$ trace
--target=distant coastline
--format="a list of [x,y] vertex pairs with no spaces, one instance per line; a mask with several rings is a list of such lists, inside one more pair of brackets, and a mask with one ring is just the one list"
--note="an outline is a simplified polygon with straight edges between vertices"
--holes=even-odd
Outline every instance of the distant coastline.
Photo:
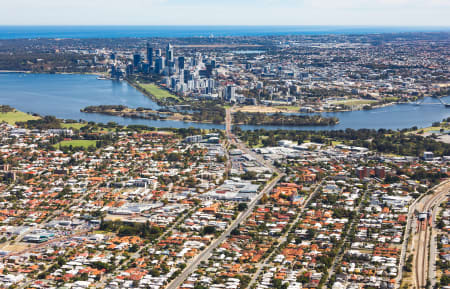
[[58,38],[56,39],[73,38],[79,39],[96,38],[146,38],[150,37],[165,38],[204,37],[250,36],[305,35],[352,34],[404,33],[413,32],[450,32],[450,27],[431,26],[425,27],[418,26],[414,27],[366,26],[0,26],[0,40],[15,39]]

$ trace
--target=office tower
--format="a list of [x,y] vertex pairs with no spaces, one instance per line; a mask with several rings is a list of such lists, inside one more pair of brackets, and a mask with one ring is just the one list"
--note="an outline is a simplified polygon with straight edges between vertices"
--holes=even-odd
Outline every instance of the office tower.
[[147,44],[147,61],[150,67],[154,66],[153,65],[153,48],[149,46],[148,42]]
[[192,72],[188,70],[184,70],[184,80],[186,84],[189,80],[193,80],[193,74]]
[[133,56],[133,64],[134,68],[137,68],[139,65],[141,61],[141,55],[139,53],[135,53]]
[[211,65],[212,69],[215,69],[217,64],[216,65],[216,60],[214,59],[212,60],[211,61]]
[[141,69],[143,73],[147,74],[150,73],[150,65],[147,63],[142,63],[141,66],[142,69]]
[[226,91],[226,100],[230,102],[232,102],[236,100],[236,87],[232,85],[228,85]]
[[180,83],[184,83],[184,69],[180,69],[178,74],[179,76]]
[[117,59],[116,58],[116,57],[115,53],[111,53],[110,55],[110,59],[113,60]]
[[169,43],[166,49],[166,54],[167,62],[174,62],[174,55],[173,46]]
[[181,70],[185,68],[185,58],[183,56],[179,56],[181,57],[178,57],[178,68]]
[[126,70],[126,75],[127,77],[132,75],[133,73],[133,63],[132,65],[131,63],[127,65]]
[[171,77],[170,80],[170,85],[171,89],[175,90],[174,89],[176,88],[177,82],[177,78],[175,77]]
[[158,57],[157,59],[156,57],[155,64],[155,72],[158,74],[162,73],[165,67],[165,58],[163,57]]
[[156,49],[155,52],[156,57],[161,57],[162,55],[161,49]]

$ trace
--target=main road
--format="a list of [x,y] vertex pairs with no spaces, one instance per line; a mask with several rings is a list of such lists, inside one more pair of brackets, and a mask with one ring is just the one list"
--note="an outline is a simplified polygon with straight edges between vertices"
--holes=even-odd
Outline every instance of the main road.
[[263,190],[249,203],[246,210],[240,213],[236,219],[231,224],[219,237],[215,239],[198,255],[190,262],[178,277],[168,284],[167,289],[174,289],[179,288],[187,277],[195,271],[200,263],[207,260],[218,246],[223,243],[230,234],[235,229],[244,221],[248,218],[263,195],[269,193],[284,175],[271,165],[267,163],[249,149],[238,139],[231,133],[231,125],[232,121],[231,116],[231,109],[226,109],[226,134],[230,144],[234,144],[239,148],[249,154],[250,154],[262,164],[273,169],[273,171],[278,172],[277,176],[267,183]]

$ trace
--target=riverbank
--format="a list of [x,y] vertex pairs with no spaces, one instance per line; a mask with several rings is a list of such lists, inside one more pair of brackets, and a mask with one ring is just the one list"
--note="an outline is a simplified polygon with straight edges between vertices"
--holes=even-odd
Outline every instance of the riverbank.
[[190,115],[184,115],[179,113],[167,112],[162,112],[149,109],[141,108],[134,109],[123,106],[111,105],[101,105],[99,106],[90,106],[80,110],[80,112],[87,113],[95,113],[113,116],[129,118],[145,119],[152,120],[162,120],[185,121],[192,121]]
[[[36,113],[40,115],[53,115],[61,119],[84,120],[88,122],[102,123],[115,122],[121,125],[146,125],[152,127],[163,127],[186,128],[192,127],[209,129],[214,128],[223,129],[225,125],[218,123],[211,123],[180,121],[162,121],[120,117],[97,114],[81,113],[80,109],[94,105],[110,104],[123,105],[132,108],[143,107],[157,111],[161,109],[151,98],[132,87],[125,81],[102,81],[91,75],[72,75],[30,74],[25,77],[18,73],[0,74],[0,104],[6,104],[21,111]],[[370,110],[343,112],[321,113],[322,117],[339,117],[339,124],[331,126],[287,126],[283,124],[267,126],[263,125],[239,125],[244,130],[254,130],[261,129],[274,130],[278,129],[301,130],[321,130],[370,129],[402,129],[417,126],[418,128],[431,126],[433,122],[439,121],[450,116],[450,110],[442,105],[437,100],[426,97],[424,103],[435,102],[440,105],[394,104]],[[441,98],[445,103],[450,103],[450,97]],[[211,116],[217,115],[217,120],[219,117],[216,112],[211,112]],[[197,107],[192,107],[183,109],[197,110]]]
[[[372,105],[368,108],[361,107],[357,109],[351,109],[323,110],[314,110],[314,108],[309,106],[296,106],[292,105],[280,106],[281,105],[273,106],[258,105],[252,106],[253,105],[235,106],[232,112],[257,113],[266,113],[270,114],[275,113],[329,113],[343,112],[360,111],[368,111],[376,109],[382,108],[393,105],[398,104],[397,102],[391,102],[385,103],[380,104]],[[311,108],[311,111],[301,111],[301,109],[306,107]]]
[[160,98],[159,100],[158,98],[147,91],[141,86],[140,87],[139,83],[134,82],[127,79],[122,80],[124,81],[132,87],[139,91],[141,93],[155,102],[160,106],[164,107],[168,104],[163,103]]
[[71,75],[90,75],[103,76],[103,77],[108,75],[109,74],[105,72],[101,73],[103,72],[44,72],[25,71],[15,70],[0,70],[0,73],[15,73],[34,74],[48,74]]
[[[14,125],[19,122],[25,122],[29,120],[35,120],[39,119],[39,117],[31,115],[13,108],[9,111],[4,111],[0,112],[0,123],[5,122],[11,125]],[[0,105],[0,108],[4,107]]]

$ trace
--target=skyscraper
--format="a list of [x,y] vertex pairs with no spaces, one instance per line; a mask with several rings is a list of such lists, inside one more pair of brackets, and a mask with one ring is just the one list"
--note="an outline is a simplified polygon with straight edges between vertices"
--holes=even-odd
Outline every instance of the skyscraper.
[[178,66],[179,70],[181,70],[185,68],[185,58],[183,56],[179,56],[181,57],[178,57]]
[[173,46],[169,43],[166,49],[166,54],[167,62],[173,62],[174,60],[174,55]]
[[147,61],[150,67],[154,66],[153,65],[153,49],[154,48],[150,47],[149,43],[147,43]]
[[226,89],[226,100],[230,102],[235,102],[236,100],[236,87],[233,85],[228,85]]
[[158,57],[157,59],[156,57],[155,64],[155,72],[158,74],[162,73],[165,67],[165,58],[163,57]]
[[133,56],[133,65],[135,69],[138,68],[139,65],[141,61],[141,57],[140,53],[135,53]]

